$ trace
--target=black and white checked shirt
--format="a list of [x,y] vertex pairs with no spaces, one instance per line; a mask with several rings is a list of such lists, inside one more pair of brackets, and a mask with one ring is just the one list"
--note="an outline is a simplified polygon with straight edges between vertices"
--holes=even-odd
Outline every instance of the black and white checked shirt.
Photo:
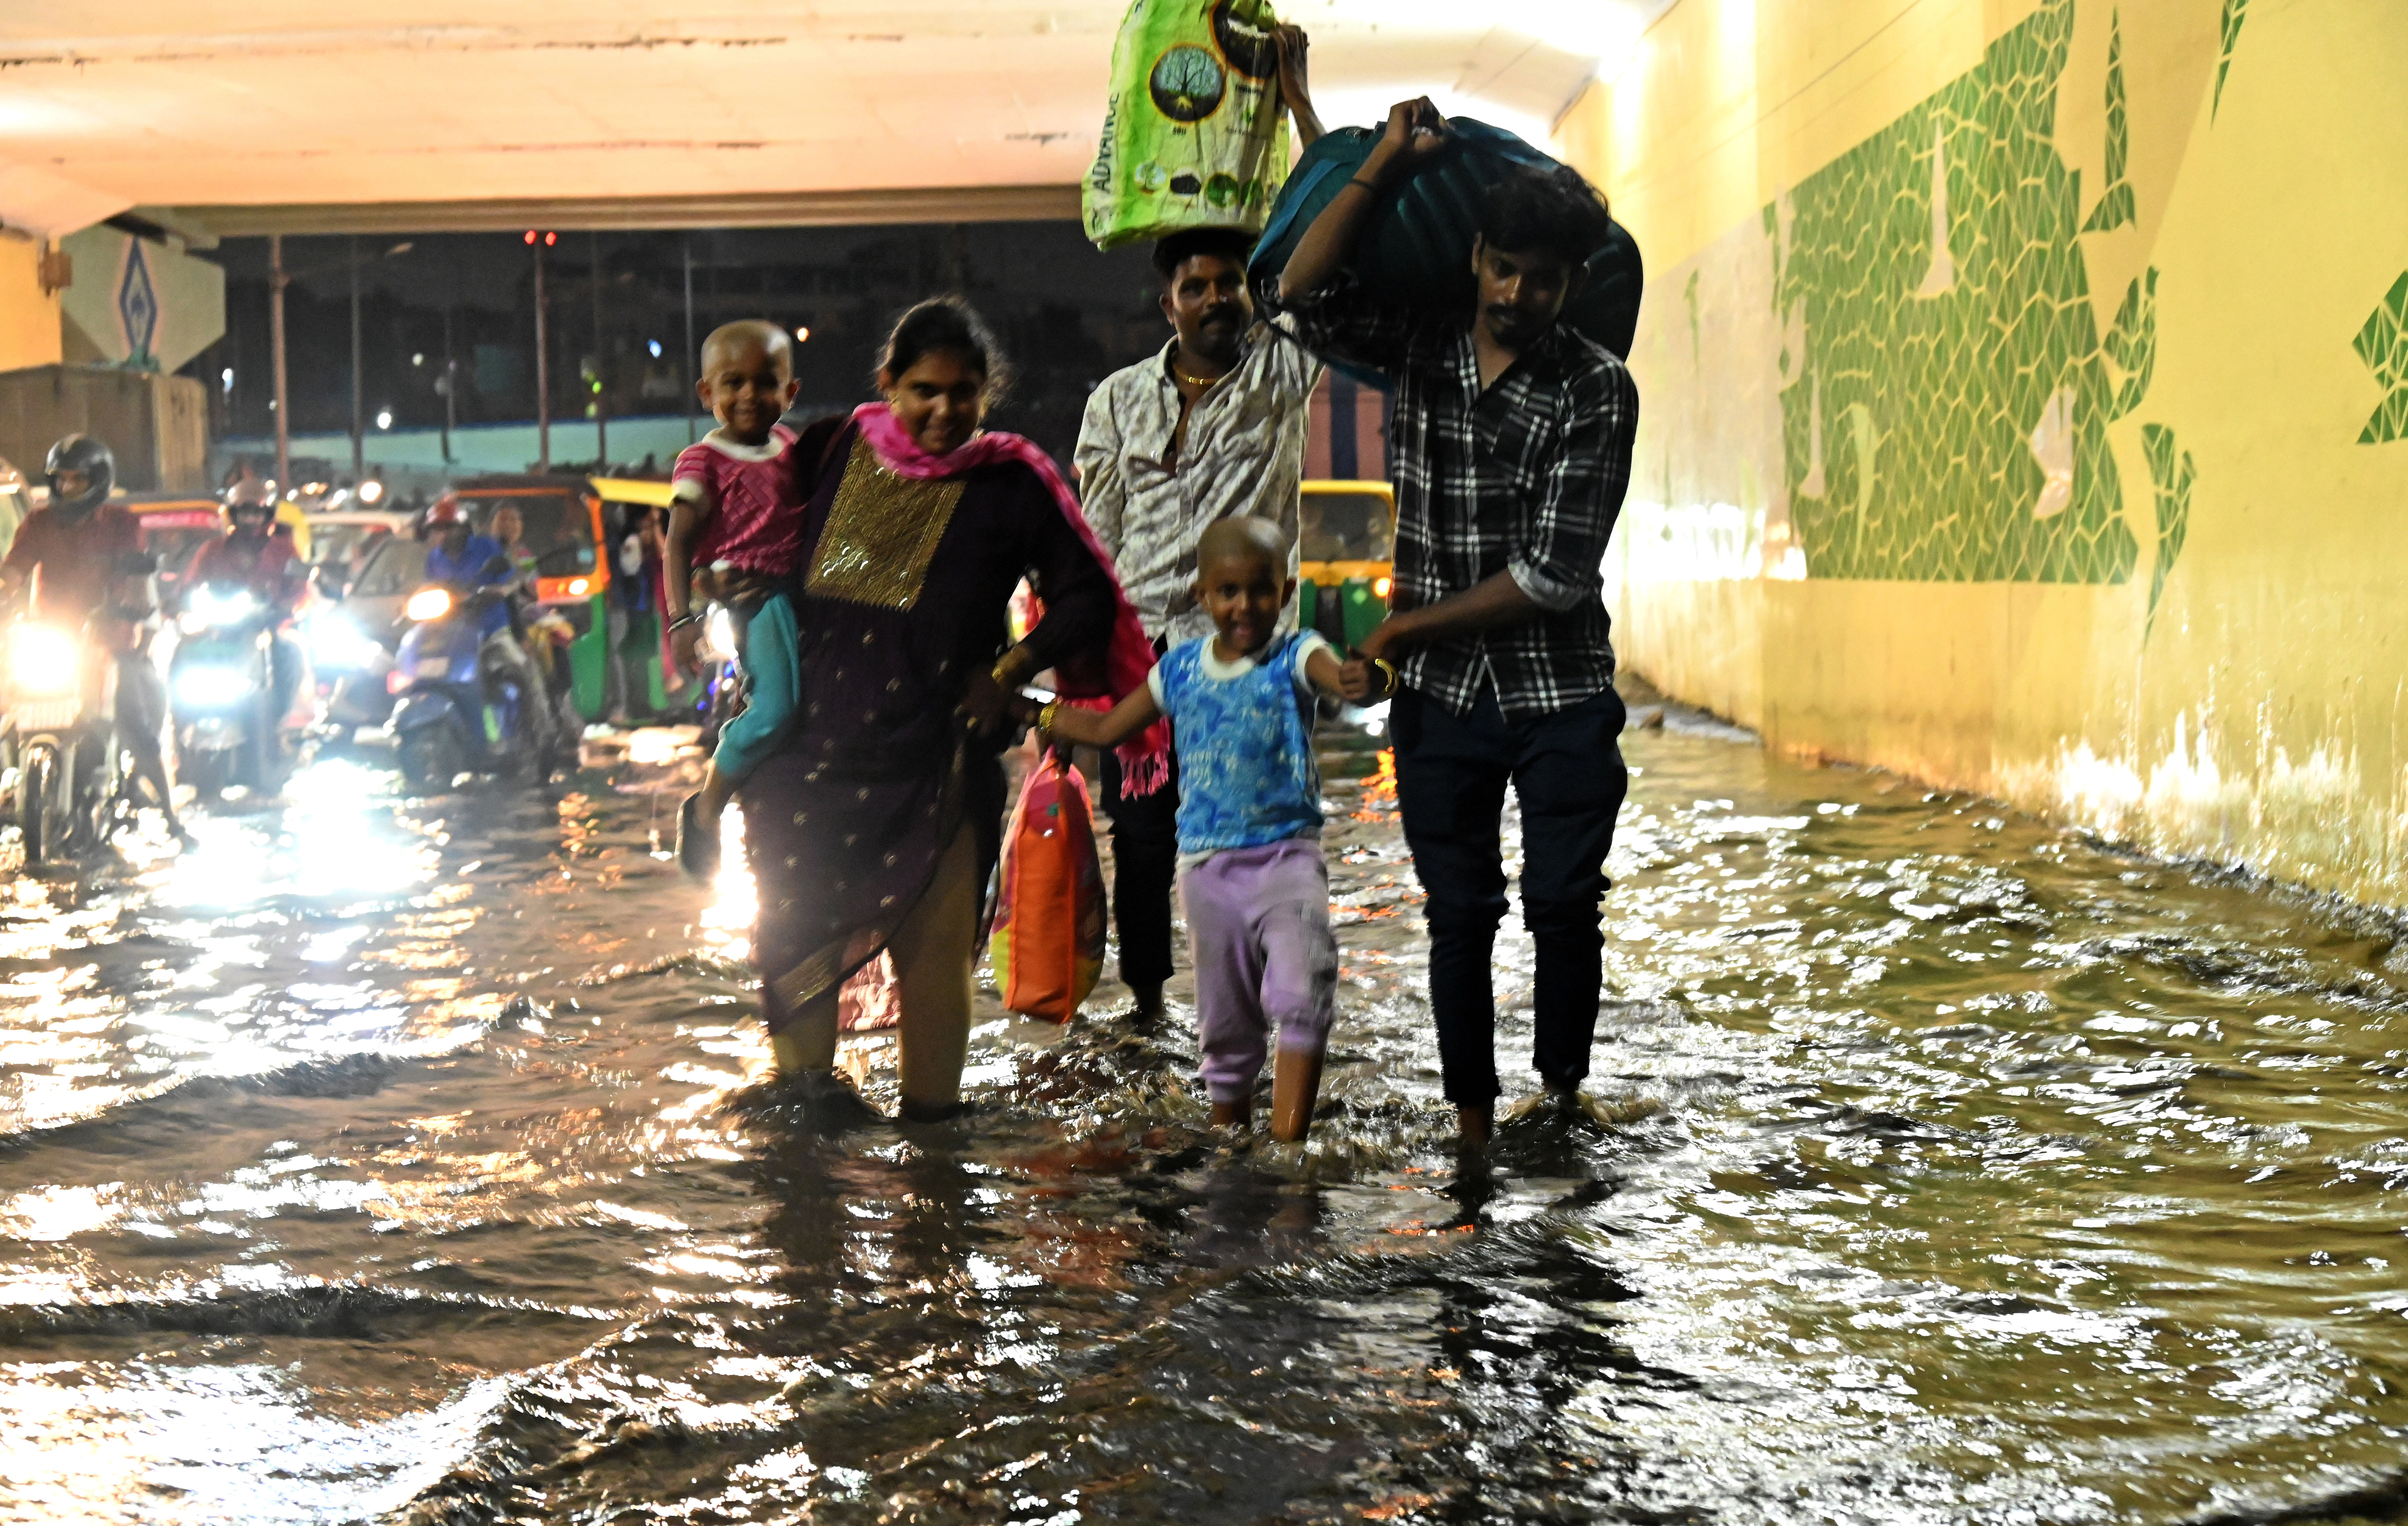
[[1448,638],[1416,649],[1400,665],[1401,679],[1460,715],[1470,711],[1484,685],[1493,684],[1508,720],[1532,720],[1570,707],[1611,685],[1614,672],[1600,567],[1628,482],[1638,409],[1637,391],[1619,359],[1559,323],[1549,330],[1484,392],[1469,331],[1461,316],[1392,311],[1375,306],[1348,273],[1340,271],[1318,292],[1285,303],[1303,342],[1326,355],[1379,369],[1394,380],[1388,458],[1399,508],[1395,575],[1398,608],[1425,606],[1505,571],[1544,612],[1526,623]]

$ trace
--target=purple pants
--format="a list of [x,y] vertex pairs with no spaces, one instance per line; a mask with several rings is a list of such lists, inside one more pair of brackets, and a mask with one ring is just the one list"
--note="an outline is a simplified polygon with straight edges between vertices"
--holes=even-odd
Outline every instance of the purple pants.
[[1333,1017],[1338,952],[1329,919],[1327,870],[1317,842],[1300,837],[1261,847],[1226,850],[1179,874],[1195,968],[1203,1075],[1210,1098],[1217,1104],[1250,1100],[1265,1061],[1267,1034],[1276,1025],[1281,1048],[1318,1052],[1325,1048]]

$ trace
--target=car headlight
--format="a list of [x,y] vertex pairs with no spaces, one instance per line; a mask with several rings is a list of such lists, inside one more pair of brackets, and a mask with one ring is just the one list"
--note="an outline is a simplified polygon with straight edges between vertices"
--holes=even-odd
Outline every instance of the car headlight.
[[328,613],[321,616],[311,623],[311,656],[317,666],[329,672],[360,670],[371,664],[379,647],[362,633],[351,620],[341,615]]
[[15,627],[9,648],[9,673],[14,692],[22,697],[54,697],[76,692],[79,680],[79,643],[73,635],[55,627],[28,623]]
[[176,677],[177,698],[189,706],[207,708],[226,706],[242,700],[253,691],[251,676],[244,669],[210,664],[192,666]]
[[408,618],[415,621],[425,622],[440,620],[450,613],[453,601],[447,590],[437,587],[426,587],[413,592],[404,607]]

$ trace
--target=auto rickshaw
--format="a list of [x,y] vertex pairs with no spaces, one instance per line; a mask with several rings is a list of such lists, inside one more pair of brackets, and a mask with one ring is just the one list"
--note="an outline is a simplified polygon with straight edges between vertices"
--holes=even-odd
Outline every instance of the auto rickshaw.
[[1299,609],[1301,624],[1318,632],[1343,654],[1388,616],[1392,591],[1396,517],[1394,492],[1387,482],[1364,480],[1308,480],[1301,485],[1299,536]]
[[[536,558],[535,597],[565,617],[578,634],[569,645],[571,696],[578,712],[588,720],[600,720],[607,706],[609,627],[607,601],[615,570],[604,548],[612,543],[612,524],[630,509],[666,506],[670,501],[670,484],[665,480],[552,475],[482,477],[459,483],[452,493],[480,533],[489,530],[494,511],[507,504],[520,511],[524,544]],[[657,651],[644,659],[652,711],[666,708],[667,698]]]

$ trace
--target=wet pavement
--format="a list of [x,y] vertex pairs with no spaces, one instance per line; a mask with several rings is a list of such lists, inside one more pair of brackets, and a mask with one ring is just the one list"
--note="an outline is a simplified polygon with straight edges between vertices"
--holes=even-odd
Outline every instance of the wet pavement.
[[[190,851],[148,839],[85,877],[0,880],[0,1519],[128,1521],[2161,1522],[2408,1519],[2407,951],[2391,921],[2215,873],[2127,857],[1982,803],[1857,770],[1794,768],[1728,736],[1676,725],[1627,737],[1634,776],[1609,900],[1609,984],[1593,1085],[1627,1120],[1605,1131],[1540,1113],[1509,1124],[1484,1164],[1457,1162],[1423,1003],[1418,904],[1374,741],[1325,734],[1343,983],[1326,1104],[1309,1145],[1232,1147],[1205,1126],[1182,987],[1158,1031],[1111,1019],[1112,987],[1066,1031],[988,1014],[973,1038],[971,1119],[921,1128],[808,1117],[758,1081],[767,1061],[740,963],[748,887],[690,885],[658,853],[670,803],[634,764],[531,790],[408,800],[375,758],[319,761],[273,806],[199,818]],[[1509,921],[1499,989],[1526,1007],[1527,946]],[[893,1101],[874,1036],[847,1047],[872,1102]],[[1507,1057],[1526,1079],[1527,1023],[1506,1018]]]

